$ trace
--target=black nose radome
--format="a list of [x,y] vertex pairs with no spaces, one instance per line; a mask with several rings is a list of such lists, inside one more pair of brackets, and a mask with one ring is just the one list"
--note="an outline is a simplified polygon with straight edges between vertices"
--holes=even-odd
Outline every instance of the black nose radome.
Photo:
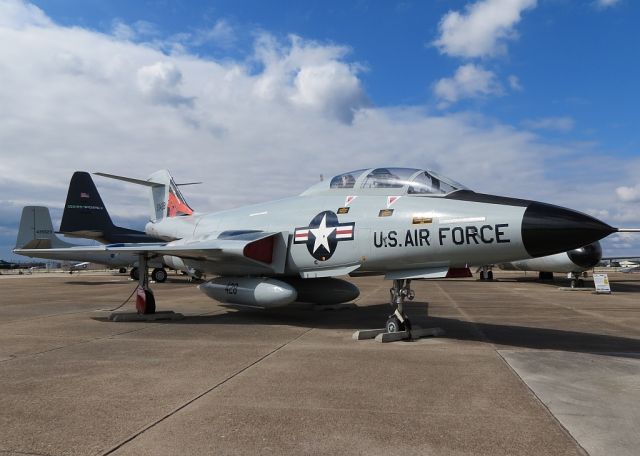
[[596,242],[567,252],[569,258],[576,265],[587,269],[596,266],[602,257],[602,249],[599,242]]
[[522,237],[525,248],[531,257],[537,257],[549,255],[571,250],[593,243],[616,231],[616,229],[601,221],[586,214],[561,207],[542,203],[533,202],[526,209],[523,217],[522,228]]

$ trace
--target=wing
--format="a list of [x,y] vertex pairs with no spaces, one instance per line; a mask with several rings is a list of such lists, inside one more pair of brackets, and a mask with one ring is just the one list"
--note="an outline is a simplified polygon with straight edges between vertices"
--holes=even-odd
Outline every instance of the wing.
[[152,258],[167,256],[177,257],[200,266],[198,269],[222,275],[239,274],[256,274],[283,273],[286,257],[286,251],[289,232],[238,231],[221,233],[216,239],[180,240],[166,244],[156,243],[111,244],[96,246],[50,249],[19,249],[25,254],[47,251],[52,253],[61,252],[123,252],[142,255]]

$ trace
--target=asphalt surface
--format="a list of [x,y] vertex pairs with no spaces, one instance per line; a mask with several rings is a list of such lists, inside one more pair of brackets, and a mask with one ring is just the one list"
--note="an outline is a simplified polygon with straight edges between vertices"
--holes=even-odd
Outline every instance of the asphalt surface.
[[135,284],[120,275],[84,273],[0,277],[0,454],[69,455],[329,454],[418,455],[610,455],[637,454],[640,442],[640,274],[611,274],[612,296],[559,290],[559,284],[539,283],[518,273],[497,273],[498,281],[485,282],[469,279],[414,282],[417,299],[407,307],[414,324],[444,328],[445,337],[387,344],[350,339],[355,330],[382,326],[390,309],[387,303],[389,283],[375,277],[354,280],[362,292],[355,310],[320,311],[302,307],[270,311],[237,311],[218,304],[178,276],[154,287],[158,309],[183,312],[185,319],[171,322],[109,322],[105,310],[118,306],[134,289]]

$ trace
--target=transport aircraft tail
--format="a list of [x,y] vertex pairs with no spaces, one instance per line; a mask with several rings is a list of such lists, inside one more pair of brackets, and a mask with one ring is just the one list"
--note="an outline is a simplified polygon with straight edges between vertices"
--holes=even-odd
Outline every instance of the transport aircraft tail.
[[80,171],[76,171],[71,178],[60,228],[60,232],[69,236],[94,239],[104,243],[137,242],[156,242],[160,240],[147,235],[144,232],[121,227],[114,225],[105,205],[89,173]]
[[153,173],[147,180],[143,180],[103,173],[95,173],[98,175],[148,187],[151,189],[151,197],[150,220],[155,223],[167,218],[193,215],[194,211],[188,204],[179,189],[179,185],[188,185],[196,183],[182,184],[176,184],[168,170],[160,170]]
[[43,206],[27,206],[23,208],[16,244],[16,249],[38,249],[61,248],[73,247],[73,245],[62,240],[56,236],[54,232],[50,215],[48,208]]

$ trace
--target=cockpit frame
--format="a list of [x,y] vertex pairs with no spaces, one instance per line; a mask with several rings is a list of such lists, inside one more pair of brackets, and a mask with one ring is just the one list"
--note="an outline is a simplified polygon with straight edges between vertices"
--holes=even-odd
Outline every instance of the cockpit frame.
[[431,170],[423,169],[386,167],[362,169],[339,174],[328,180],[319,183],[304,192],[302,195],[320,193],[358,195],[400,195],[428,197],[443,197],[455,191],[462,190],[468,190],[468,188]]

